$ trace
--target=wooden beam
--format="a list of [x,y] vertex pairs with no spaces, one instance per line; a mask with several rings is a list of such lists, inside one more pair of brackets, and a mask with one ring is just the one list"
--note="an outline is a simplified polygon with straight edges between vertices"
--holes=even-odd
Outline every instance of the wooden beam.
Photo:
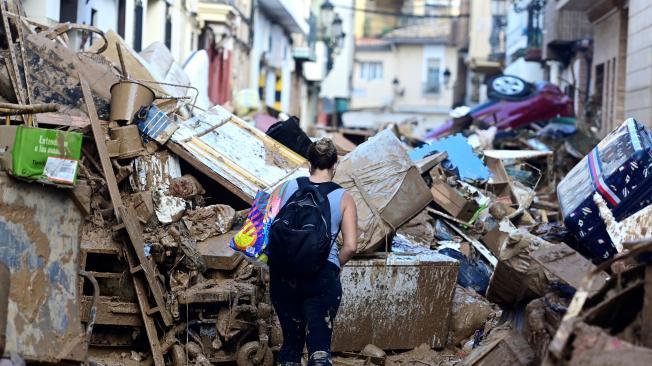
[[[140,327],[144,325],[140,314],[140,310],[137,303],[120,301],[110,296],[100,296],[96,305],[97,313],[95,324],[117,326],[127,326]],[[80,312],[82,321],[87,322],[89,318],[88,315],[90,311],[92,300],[92,296],[81,296],[80,301]]]
[[414,163],[419,170],[420,174],[424,174],[430,170],[436,165],[447,159],[448,155],[446,151],[440,152],[429,156],[415,162]]
[[105,140],[106,136],[101,126],[99,121],[90,89],[87,81],[79,73],[80,83],[88,113],[95,142],[103,171],[116,217],[120,222],[120,216],[119,207],[123,207],[123,203],[109,156]]
[[[32,72],[27,62],[26,58],[27,58],[25,50],[25,42],[23,34],[23,25],[18,21],[17,23],[16,19],[12,19],[16,28],[18,33],[20,54],[21,54],[21,62],[23,67],[23,71],[25,78],[26,100],[27,104],[34,104],[30,87],[30,77]],[[12,2],[13,10],[18,12],[18,8],[16,2]],[[34,125],[38,126],[36,117],[32,116]]]
[[641,329],[645,330],[642,334],[642,342],[645,347],[652,348],[652,264],[647,264],[645,271],[644,296],[642,312],[642,320]]
[[[10,56],[9,65],[7,65],[9,75],[13,85],[16,98],[19,104],[25,104],[26,98],[21,77],[19,72],[17,59],[15,54],[14,43],[12,37],[11,27],[10,26],[7,15],[8,9],[5,9],[5,4],[4,2],[0,4],[0,11],[2,19]],[[23,119],[27,122],[25,115],[23,115]]]
[[180,158],[187,162],[195,168],[224,187],[247,203],[252,205],[253,201],[253,197],[249,197],[243,190],[231,182],[210,169],[203,163],[180,145],[170,140],[164,145]]
[[[91,123],[89,118],[84,116],[80,116],[70,115],[59,113],[43,113],[39,115],[39,123],[44,124],[82,129],[90,127]],[[109,121],[99,120],[101,125],[107,125]]]

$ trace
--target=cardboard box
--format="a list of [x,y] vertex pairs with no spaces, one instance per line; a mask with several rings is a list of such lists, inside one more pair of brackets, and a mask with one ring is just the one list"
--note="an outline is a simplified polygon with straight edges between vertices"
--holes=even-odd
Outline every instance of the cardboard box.
[[21,126],[17,126],[16,135],[12,153],[12,174],[23,179],[58,185],[70,186],[75,185],[78,168],[78,162],[80,158],[83,135],[81,133]]
[[240,263],[244,258],[244,256],[241,252],[233,251],[229,245],[232,238],[237,234],[238,230],[233,230],[225,234],[211,237],[203,241],[197,242],[197,249],[201,255],[206,264],[208,269],[233,271]]
[[466,366],[490,366],[499,365],[522,366],[532,365],[535,357],[534,352],[524,337],[517,330],[500,329],[496,329],[476,348],[464,359],[462,364]]
[[342,302],[335,320],[332,351],[360,351],[368,344],[373,344],[385,350],[399,350],[412,349],[424,343],[434,348],[443,348],[447,342],[451,313],[451,309],[460,263],[449,257],[437,253],[412,255],[391,253],[384,258],[362,259],[352,259],[342,270],[341,278],[343,291]]
[[500,159],[485,156],[485,163],[491,172],[491,179],[487,186],[488,191],[489,191],[496,195],[498,201],[510,205],[514,204],[517,202],[512,188],[510,179]]
[[500,230],[498,226],[497,227],[489,231],[482,237],[482,241],[485,245],[495,256],[500,256],[500,249],[503,244],[508,240],[509,234]]
[[341,159],[333,180],[347,190],[355,201],[358,211],[358,252],[372,252],[379,248],[390,245],[393,231],[417,215],[432,201],[432,196],[422,176],[413,164],[400,141],[390,130],[383,130]]
[[[594,271],[596,267],[592,262],[564,243],[560,243],[552,247],[544,248],[539,249],[532,253],[532,258],[542,266],[546,270],[569,285],[579,289],[585,276]],[[593,292],[598,290],[603,287],[608,278],[607,273],[603,272],[595,275],[591,287],[589,291]]]
[[431,176],[433,180],[431,191],[434,201],[447,212],[451,215],[463,221],[469,221],[473,216],[480,206],[472,199],[468,199],[456,189],[446,183],[446,177],[441,166],[436,166],[431,172]]

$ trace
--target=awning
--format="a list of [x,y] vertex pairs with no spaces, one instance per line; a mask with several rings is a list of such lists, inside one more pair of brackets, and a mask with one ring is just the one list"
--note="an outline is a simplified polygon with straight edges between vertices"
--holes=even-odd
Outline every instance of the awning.
[[300,11],[303,7],[303,0],[261,0],[259,3],[261,7],[268,16],[280,24],[291,33],[300,33],[304,35],[307,35],[309,31],[309,26],[306,20],[301,16]]
[[482,73],[498,72],[502,70],[502,64],[499,62],[473,58],[468,61],[468,65],[471,70]]

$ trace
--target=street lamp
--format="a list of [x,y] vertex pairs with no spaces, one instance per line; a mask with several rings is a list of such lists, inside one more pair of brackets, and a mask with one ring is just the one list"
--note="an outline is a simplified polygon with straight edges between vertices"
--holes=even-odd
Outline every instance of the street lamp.
[[343,46],[343,41],[345,37],[345,34],[343,30],[343,24],[342,20],[338,14],[336,14],[331,27],[331,41],[333,45],[334,52],[338,54]]
[[451,71],[447,68],[446,68],[443,73],[443,79],[444,85],[447,89],[448,88],[450,81],[451,75]]
[[339,15],[340,14],[335,14],[335,17],[332,23],[331,30],[331,37],[336,40],[339,40],[343,35],[343,24],[342,20]]
[[333,55],[339,53],[345,34],[343,28],[343,22],[341,17],[333,11],[335,7],[329,0],[325,0],[320,7],[320,25],[319,40],[323,42],[326,45],[328,54],[327,65],[327,71],[331,70],[334,62]]

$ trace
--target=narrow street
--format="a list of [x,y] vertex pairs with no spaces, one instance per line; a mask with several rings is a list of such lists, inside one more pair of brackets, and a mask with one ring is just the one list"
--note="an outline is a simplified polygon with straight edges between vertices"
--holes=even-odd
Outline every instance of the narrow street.
[[337,366],[652,365],[652,115],[652,1],[640,0],[10,0],[0,3],[0,199],[0,366],[38,365],[267,366]]

